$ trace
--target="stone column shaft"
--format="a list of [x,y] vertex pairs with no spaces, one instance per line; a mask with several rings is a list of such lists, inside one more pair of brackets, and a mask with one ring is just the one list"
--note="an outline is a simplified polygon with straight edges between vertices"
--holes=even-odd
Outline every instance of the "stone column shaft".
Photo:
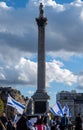
[[45,27],[43,26],[44,27],[38,26],[38,77],[37,84],[38,88],[37,86],[37,91],[45,91]]

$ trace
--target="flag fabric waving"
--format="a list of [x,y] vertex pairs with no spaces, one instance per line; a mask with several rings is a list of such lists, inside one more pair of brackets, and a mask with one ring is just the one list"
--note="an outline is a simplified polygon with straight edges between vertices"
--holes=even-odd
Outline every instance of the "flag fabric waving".
[[17,112],[21,114],[23,114],[23,112],[25,108],[25,106],[18,102],[13,98],[9,95],[8,96],[7,105],[8,105],[14,108],[14,110],[15,108]]
[[63,111],[60,103],[58,101],[54,106],[50,108],[50,111],[56,116],[63,116]]
[[68,105],[67,104],[63,107],[62,111],[63,109],[63,113],[66,113],[67,117],[70,117],[71,116],[70,113]]

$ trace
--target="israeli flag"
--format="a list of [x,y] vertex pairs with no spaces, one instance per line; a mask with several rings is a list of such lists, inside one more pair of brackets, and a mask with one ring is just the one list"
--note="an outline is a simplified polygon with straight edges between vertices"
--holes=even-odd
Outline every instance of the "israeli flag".
[[61,116],[62,118],[63,114],[63,111],[60,103],[58,101],[54,106],[50,108],[50,110],[53,114],[53,115],[57,116]]
[[7,105],[8,105],[14,108],[14,110],[15,108],[17,112],[21,114],[23,114],[23,112],[25,108],[25,106],[18,102],[9,95],[8,96]]
[[63,109],[63,113],[67,115],[67,117],[70,117],[70,113],[68,105],[67,104],[63,107],[62,111]]

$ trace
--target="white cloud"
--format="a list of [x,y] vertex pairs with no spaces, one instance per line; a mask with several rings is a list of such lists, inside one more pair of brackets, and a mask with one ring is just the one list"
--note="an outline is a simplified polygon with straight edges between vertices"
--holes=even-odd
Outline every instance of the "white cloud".
[[31,85],[35,85],[36,84],[37,76],[36,77],[37,73],[37,67],[36,63],[32,62],[34,61],[26,60],[22,58],[19,64],[16,66],[17,70],[18,72],[19,70],[19,75],[18,80],[24,81],[25,82],[29,85],[30,84]]
[[8,10],[6,9],[10,9],[11,8],[7,6],[5,2],[0,2],[0,8]]
[[83,22],[83,8],[80,14],[80,17]]
[[[64,6],[60,4],[57,4],[55,1],[51,0],[40,0],[40,2],[42,2],[44,6],[51,6],[57,10],[57,11],[61,11],[65,10]],[[38,2],[37,1],[37,3],[38,3]]]
[[1,80],[5,80],[5,76],[1,73],[0,74],[0,78]]
[[82,88],[83,86],[83,72],[81,72],[80,74],[79,72],[78,79],[79,87]]
[[33,93],[34,95],[34,91],[30,91],[32,90],[28,91],[28,94],[32,95]]
[[[37,83],[37,63],[29,60],[27,60],[23,58],[21,59],[20,60],[19,64],[18,64],[14,66],[10,66],[8,67],[7,65],[7,68],[3,68],[3,71],[0,71],[2,75],[5,75],[3,76],[7,78],[5,80],[4,78],[4,83],[13,84],[26,84],[30,86],[35,86],[37,85],[36,81]],[[72,72],[67,69],[65,69],[62,62],[58,61],[53,60],[55,61],[51,62],[47,62],[46,65],[46,83],[48,87],[50,83],[53,82],[59,82],[64,83],[68,85],[72,85],[76,83],[77,81],[77,76],[72,73]],[[3,84],[2,79],[2,77],[0,80]]]
[[48,62],[47,65],[47,82],[48,80],[47,84],[48,83],[55,81],[53,82],[59,82],[64,83],[68,85],[72,85],[76,83],[77,83],[77,76],[75,75],[70,71],[64,68],[63,69],[62,63],[58,64],[59,62],[58,63],[54,60],[53,62]]
[[83,2],[80,0],[74,0],[76,1],[72,2],[72,4],[78,7],[82,6]]

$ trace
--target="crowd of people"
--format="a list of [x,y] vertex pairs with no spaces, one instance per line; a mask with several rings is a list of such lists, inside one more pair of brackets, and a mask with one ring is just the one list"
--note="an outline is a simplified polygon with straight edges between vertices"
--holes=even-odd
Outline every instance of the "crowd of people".
[[[29,117],[25,114],[27,113],[23,113],[22,115],[19,115],[12,120],[13,119],[7,118],[7,117],[5,112],[3,112],[2,116],[0,118],[0,130],[83,130],[82,125],[82,119],[80,113],[78,115],[75,119],[75,123],[73,125],[70,119],[69,121],[70,118],[67,117],[65,113],[63,117],[57,117],[54,119],[49,120],[48,118],[44,118],[47,116],[42,116],[40,115],[36,117],[32,117],[28,118]],[[68,126],[72,126],[75,125],[75,127],[70,127]]]

